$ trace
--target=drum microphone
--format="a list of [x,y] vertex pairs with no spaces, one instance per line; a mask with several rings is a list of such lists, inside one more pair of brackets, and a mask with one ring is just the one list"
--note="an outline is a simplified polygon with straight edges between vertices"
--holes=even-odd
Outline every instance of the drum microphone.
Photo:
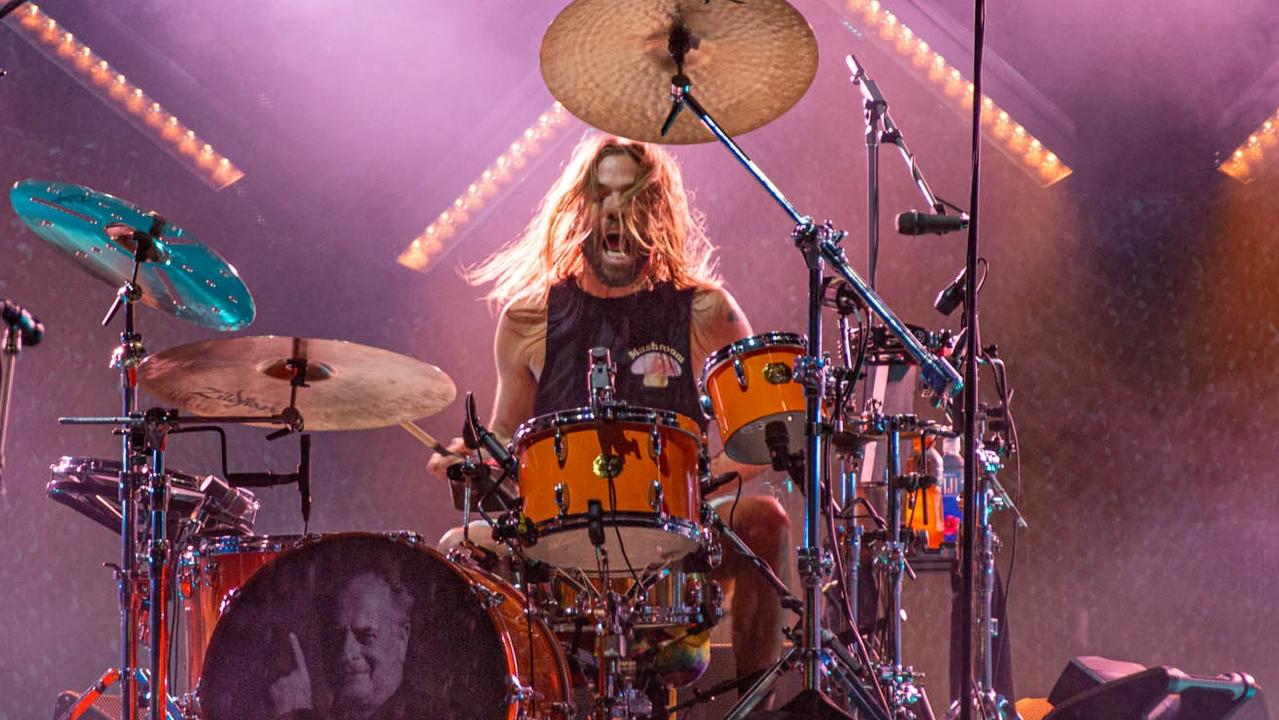
[[700,492],[703,498],[707,497],[712,492],[725,485],[741,479],[740,473],[734,470],[720,474],[700,482]]
[[23,345],[30,346],[38,345],[43,338],[44,328],[42,323],[26,309],[6,299],[0,299],[0,315],[6,325],[21,332],[21,338]]
[[822,304],[834,309],[841,315],[849,315],[858,311],[864,304],[849,283],[841,278],[833,277],[826,277],[823,282]]
[[915,236],[925,234],[945,234],[967,228],[969,224],[969,217],[963,214],[952,216],[941,214],[921,213],[914,210],[897,214],[896,219],[896,228],[898,233],[909,236]]
[[234,487],[226,481],[214,475],[209,475],[200,483],[199,490],[204,497],[192,516],[199,518],[201,525],[216,514],[234,518],[254,518],[261,504],[251,491]]
[[468,392],[466,397],[465,404],[466,421],[463,428],[463,439],[466,446],[472,450],[482,448],[488,452],[498,463],[505,470],[509,472],[514,468],[514,460],[506,448],[494,434],[478,422],[475,402],[473,393]]
[[934,302],[934,308],[943,315],[950,316],[954,311],[965,299],[966,275],[967,268],[963,268],[951,283],[938,293]]
[[588,538],[592,545],[596,547],[600,547],[604,545],[605,540],[602,503],[599,499],[592,498],[588,500],[588,507],[586,515],[587,521]]

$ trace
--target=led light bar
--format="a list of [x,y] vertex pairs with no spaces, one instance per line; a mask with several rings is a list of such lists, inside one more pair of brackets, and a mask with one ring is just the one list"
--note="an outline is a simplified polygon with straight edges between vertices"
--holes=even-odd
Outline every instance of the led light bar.
[[[888,46],[923,75],[936,92],[956,108],[971,114],[975,86],[962,73],[877,0],[844,0],[847,12],[860,17],[869,36],[881,44]],[[988,96],[983,95],[981,116],[984,133],[1002,153],[1046,187],[1058,182],[1071,174],[1073,170]]]
[[1237,148],[1223,161],[1218,166],[1218,170],[1241,182],[1251,182],[1259,171],[1268,163],[1275,163],[1275,158],[1279,156],[1279,151],[1276,147],[1279,143],[1279,108],[1272,114]]
[[513,180],[518,170],[522,169],[530,156],[537,154],[544,143],[555,135],[570,117],[561,104],[556,102],[544,112],[500,155],[443,211],[410,244],[397,258],[397,263],[414,270],[423,270],[446,249],[445,242],[454,236],[460,227],[469,221],[498,190]]
[[141,131],[155,139],[163,149],[214,188],[220,190],[240,180],[245,174],[225,157],[123,75],[34,4],[26,4],[6,20],[9,25],[34,47],[61,67]]

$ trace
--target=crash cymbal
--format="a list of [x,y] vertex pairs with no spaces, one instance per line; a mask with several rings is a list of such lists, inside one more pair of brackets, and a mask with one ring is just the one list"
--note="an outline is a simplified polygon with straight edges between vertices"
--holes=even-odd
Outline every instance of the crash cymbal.
[[[29,179],[16,183],[10,193],[11,202],[20,219],[35,233],[94,276],[117,288],[127,282],[132,274],[137,233],[148,233],[157,216],[116,197],[74,184]],[[251,294],[233,266],[180,227],[166,223],[139,271],[137,285],[142,290],[141,303],[199,325],[222,331],[235,331],[251,325],[256,311]]]
[[550,91],[569,111],[590,125],[613,134],[641,141],[674,144],[709,142],[715,139],[692,112],[682,112],[665,138],[659,132],[671,106],[669,92],[676,66],[667,49],[671,28],[681,20],[693,38],[693,48],[685,57],[684,72],[692,82],[692,94],[726,133],[733,136],[758,128],[782,115],[803,96],[815,76],[818,54],[814,33],[804,18],[784,0],[750,0],[742,4],[730,0],[575,0],[554,19],[543,38],[540,54],[541,72]]
[[296,408],[301,413],[307,431],[370,429],[426,417],[447,406],[455,396],[455,385],[443,371],[432,365],[390,351],[339,340],[310,339],[275,336],[253,336],[195,342],[150,355],[139,367],[139,385],[159,400],[200,416],[219,417],[279,413],[289,405],[291,372],[287,364],[290,359],[303,359],[307,361],[306,386],[298,389]]

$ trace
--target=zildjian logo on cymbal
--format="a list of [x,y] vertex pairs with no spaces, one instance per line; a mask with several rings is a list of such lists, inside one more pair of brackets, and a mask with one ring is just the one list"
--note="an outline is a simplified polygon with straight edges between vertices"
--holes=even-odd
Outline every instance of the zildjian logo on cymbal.
[[191,393],[188,397],[195,397],[219,403],[229,407],[243,407],[269,413],[276,413],[275,406],[262,404],[254,398],[243,396],[241,390],[229,391],[209,386]]

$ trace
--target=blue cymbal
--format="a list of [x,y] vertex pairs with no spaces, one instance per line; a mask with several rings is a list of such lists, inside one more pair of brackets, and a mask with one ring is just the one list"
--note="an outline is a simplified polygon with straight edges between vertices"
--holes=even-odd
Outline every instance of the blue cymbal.
[[[138,234],[148,234],[160,218],[114,196],[72,184],[29,179],[16,183],[9,194],[15,211],[30,229],[94,276],[116,288],[131,279]],[[256,312],[252,296],[233,265],[180,227],[166,223],[138,272],[137,286],[142,291],[140,303],[199,325],[222,331],[240,330],[251,325]]]

